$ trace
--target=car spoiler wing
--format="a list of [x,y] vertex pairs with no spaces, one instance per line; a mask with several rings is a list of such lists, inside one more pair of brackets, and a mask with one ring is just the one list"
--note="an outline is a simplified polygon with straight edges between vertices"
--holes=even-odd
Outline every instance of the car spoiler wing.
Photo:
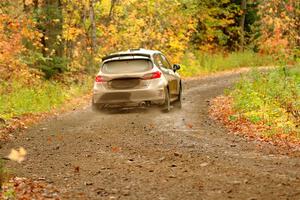
[[134,56],[132,57],[136,56],[140,56],[145,57],[149,59],[151,58],[149,54],[137,53],[127,53],[125,54],[114,54],[103,57],[102,59],[103,63],[104,61],[112,58],[121,57]]

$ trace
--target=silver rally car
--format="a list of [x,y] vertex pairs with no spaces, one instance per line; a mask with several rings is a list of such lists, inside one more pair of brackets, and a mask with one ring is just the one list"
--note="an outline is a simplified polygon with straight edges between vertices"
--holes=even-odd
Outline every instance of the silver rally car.
[[92,106],[93,110],[99,110],[105,107],[114,106],[142,106],[154,104],[162,105],[165,111],[170,111],[172,103],[181,108],[182,94],[182,83],[179,75],[177,72],[180,68],[178,64],[171,65],[165,56],[159,51],[140,49],[127,50],[129,51],[115,53],[107,56],[102,59],[100,70],[95,79],[93,91]]

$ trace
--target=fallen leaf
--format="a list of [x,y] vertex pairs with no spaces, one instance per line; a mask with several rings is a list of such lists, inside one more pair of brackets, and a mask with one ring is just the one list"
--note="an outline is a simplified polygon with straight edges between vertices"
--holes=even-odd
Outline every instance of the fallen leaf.
[[48,137],[47,140],[48,143],[52,143],[52,138],[50,137]]
[[189,123],[190,124],[186,124],[187,127],[191,129],[193,128],[193,125]]
[[79,165],[78,167],[77,165],[74,169],[75,173],[79,173],[80,169]]
[[121,150],[120,147],[112,147],[112,152],[116,153],[120,151]]
[[209,163],[205,162],[203,163],[202,164],[201,162],[200,167],[205,167],[209,165]]
[[27,151],[22,147],[20,147],[19,150],[11,149],[11,151],[9,155],[8,156],[9,159],[13,161],[15,161],[19,163],[23,162],[25,159],[26,154],[27,156]]

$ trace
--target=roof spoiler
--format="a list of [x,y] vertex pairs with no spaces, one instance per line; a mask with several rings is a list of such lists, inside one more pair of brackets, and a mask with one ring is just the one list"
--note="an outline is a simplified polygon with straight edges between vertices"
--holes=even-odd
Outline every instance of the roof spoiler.
[[150,58],[150,55],[149,54],[137,53],[126,53],[122,54],[113,54],[103,57],[102,60],[103,61],[113,58],[119,57],[134,56],[132,57],[137,56],[141,56],[145,57]]

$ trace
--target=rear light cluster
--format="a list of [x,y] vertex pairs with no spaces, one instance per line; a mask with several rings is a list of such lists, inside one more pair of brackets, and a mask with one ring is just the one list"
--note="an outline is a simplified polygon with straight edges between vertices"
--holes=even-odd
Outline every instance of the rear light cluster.
[[[145,80],[156,79],[161,78],[162,73],[158,71],[155,72],[151,73],[150,73],[143,76],[142,79]],[[103,76],[98,75],[97,77],[96,75],[95,81],[96,83],[100,83],[107,82],[104,78]]]
[[95,82],[98,83],[106,82],[102,76],[98,75],[97,77],[96,75]]
[[156,79],[161,78],[161,72],[157,71],[149,74],[144,75],[142,79],[145,80]]

